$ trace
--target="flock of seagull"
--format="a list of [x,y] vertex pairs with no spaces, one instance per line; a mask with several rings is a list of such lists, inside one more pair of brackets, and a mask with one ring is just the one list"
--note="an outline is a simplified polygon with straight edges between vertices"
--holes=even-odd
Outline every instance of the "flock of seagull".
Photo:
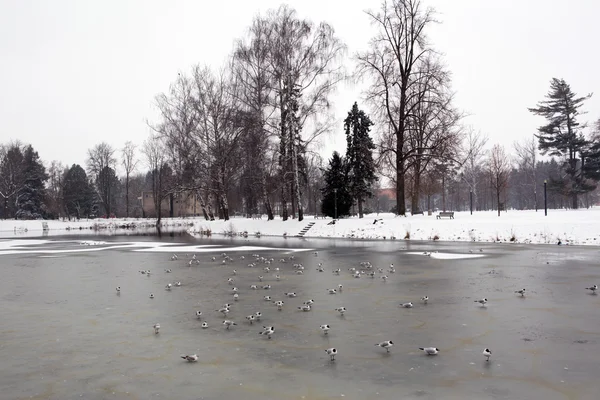
[[[266,258],[257,254],[253,254],[254,261],[247,266],[253,268],[261,264],[266,265],[262,268],[265,273],[274,272],[275,281],[281,281],[280,268],[272,265],[276,262],[273,258]],[[368,277],[375,278],[375,271],[381,274],[385,272],[383,268],[374,268],[370,262],[360,262],[360,268],[347,268],[354,278]],[[235,282],[234,278],[230,277],[226,281],[228,285],[232,286],[230,290],[234,301],[239,301],[239,289],[234,286]],[[270,340],[275,333],[275,326],[264,326],[259,333]],[[285,302],[281,300],[273,300],[272,296],[266,294],[263,299],[274,304],[279,312],[283,309]],[[435,347],[421,347],[418,349],[428,356],[435,356],[441,351]],[[259,311],[245,317],[250,325],[261,320],[263,314]],[[304,312],[310,312],[315,301],[311,299],[304,302],[297,309]],[[219,313],[225,318],[231,311],[232,304],[228,303],[214,311]],[[374,345],[389,352],[394,345],[392,340],[387,340]],[[331,361],[334,361],[339,352],[337,348],[332,347],[325,350]],[[180,357],[189,362],[198,362],[198,354],[185,354]],[[227,331],[238,324],[229,319],[224,319],[221,323]],[[267,290],[273,289],[271,284],[261,285],[252,284],[249,289],[256,290],[260,289]],[[301,276],[306,268],[299,263],[294,263],[293,268],[296,274]],[[339,284],[336,288],[327,289],[329,294],[335,294],[343,292],[343,285]],[[331,328],[330,324],[323,324],[318,327],[324,335],[328,334]],[[482,353],[488,363],[493,353],[489,348],[485,348]],[[195,253],[188,261],[188,265],[201,264]],[[223,252],[221,264],[225,264],[235,260]],[[179,287],[183,284],[179,281],[174,283],[167,283],[164,289],[170,291],[173,286]],[[486,307],[488,302],[487,297],[474,301],[482,307]],[[162,326],[156,322],[153,326],[154,333],[158,335]],[[597,294],[599,286],[593,285],[585,289]],[[297,292],[287,292],[283,294],[289,298],[297,298]],[[342,306],[335,309],[342,317],[347,310]],[[294,255],[280,259],[279,263],[285,263],[289,260],[294,260]],[[408,308],[413,308],[413,302],[407,302],[398,306]],[[323,264],[318,262],[317,272],[325,272]],[[140,273],[149,277],[153,273],[149,270],[141,270]],[[386,273],[396,273],[395,267],[391,264]],[[525,297],[526,289],[514,291],[521,296]],[[428,304],[429,296],[422,296],[421,303]],[[203,318],[203,312],[199,310],[195,314],[199,320]],[[207,320],[202,322],[201,326],[204,330],[209,327]],[[336,275],[340,275],[342,271],[338,268],[331,272]],[[381,275],[380,279],[384,282],[388,280],[388,275]],[[175,261],[180,258],[175,254],[171,257],[171,261]],[[116,291],[117,295],[121,295],[121,287],[117,286]],[[258,278],[260,283],[264,278],[261,274]],[[171,273],[172,269],[165,269],[165,273]],[[237,276],[237,270],[233,269],[232,274]],[[149,298],[154,299],[154,294],[150,293]],[[212,257],[213,262],[217,261],[217,257]],[[316,250],[313,255],[318,256]],[[242,255],[240,259],[245,259]]]

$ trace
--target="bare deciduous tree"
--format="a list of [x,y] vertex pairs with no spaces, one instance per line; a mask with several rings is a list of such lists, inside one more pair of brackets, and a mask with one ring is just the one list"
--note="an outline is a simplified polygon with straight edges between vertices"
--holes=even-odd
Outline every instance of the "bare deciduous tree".
[[[325,118],[330,107],[329,96],[344,76],[344,70],[340,58],[345,50],[345,46],[335,35],[333,28],[328,24],[323,22],[315,26],[311,21],[299,19],[295,11],[286,5],[282,5],[275,11],[271,11],[267,17],[272,28],[270,61],[272,65],[274,87],[276,94],[276,105],[279,111],[280,161],[280,177],[282,181],[281,199],[284,220],[288,219],[287,210],[288,193],[291,200],[293,213],[297,211],[299,220],[303,220],[302,199],[302,186],[300,185],[301,163],[306,147],[317,137],[328,130],[330,120]],[[306,133],[309,123],[312,129]]]
[[478,186],[480,178],[482,174],[483,166],[483,159],[485,155],[485,146],[488,141],[488,137],[481,134],[481,132],[476,132],[473,128],[469,128],[467,131],[462,150],[465,159],[461,176],[469,188],[473,195],[475,208],[479,208],[479,197]]
[[170,185],[171,181],[171,170],[166,161],[166,154],[163,140],[157,135],[152,135],[144,142],[142,150],[146,158],[146,162],[151,174],[153,200],[157,219],[157,226],[159,226],[162,218],[162,201],[172,194]]
[[376,112],[389,128],[391,135],[381,143],[381,156],[393,161],[393,168],[396,188],[397,214],[406,215],[405,192],[406,156],[405,151],[408,138],[408,120],[411,112],[410,108],[412,88],[416,83],[415,75],[417,66],[430,52],[425,31],[433,21],[433,8],[423,9],[420,0],[383,0],[380,12],[367,12],[379,31],[370,43],[370,49],[358,55],[359,74],[370,77],[372,82],[366,98],[374,105]]
[[122,164],[124,168],[125,172],[125,190],[126,212],[126,217],[129,217],[129,204],[130,206],[129,197],[129,183],[131,174],[134,172],[137,166],[138,162],[136,155],[136,150],[137,146],[133,143],[131,141],[127,141],[124,146],[122,150]]
[[114,157],[115,149],[105,141],[88,150],[87,166],[88,172],[94,179],[96,191],[106,211],[107,218],[111,215],[112,197],[113,196],[112,189],[113,183],[111,178],[114,174],[114,170],[116,162],[116,158]]
[[498,144],[495,144],[490,151],[487,162],[487,167],[490,177],[491,185],[495,191],[497,203],[498,216],[500,216],[501,207],[500,206],[500,195],[503,190],[507,188],[511,165],[505,151],[504,147]]
[[529,179],[529,184],[534,196],[534,207],[536,211],[538,210],[537,191],[537,160],[538,148],[536,138],[532,134],[532,137],[521,142],[516,142],[513,144],[516,154],[516,161],[520,169],[524,171]]

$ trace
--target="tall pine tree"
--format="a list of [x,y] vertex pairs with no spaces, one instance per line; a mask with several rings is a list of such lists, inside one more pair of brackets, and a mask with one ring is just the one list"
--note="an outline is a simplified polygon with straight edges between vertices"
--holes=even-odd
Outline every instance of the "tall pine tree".
[[64,180],[64,187],[63,191],[65,204],[69,217],[76,216],[77,218],[86,217],[91,214],[95,196],[94,191],[88,180],[85,170],[79,164],[73,164],[71,168],[66,172]]
[[583,105],[584,101],[590,98],[592,94],[582,97],[577,97],[568,84],[562,79],[553,78],[550,85],[550,90],[546,96],[546,100],[539,102],[536,108],[529,108],[530,112],[543,117],[547,120],[547,124],[538,128],[539,148],[543,154],[565,157],[563,168],[566,173],[566,178],[551,179],[550,188],[563,188],[571,198],[572,208],[578,208],[578,195],[594,190],[595,186],[590,184],[586,175],[586,169],[581,167],[585,161],[582,153],[588,148],[589,143],[582,134],[580,125],[577,120],[579,110]]
[[325,186],[321,189],[322,195],[322,213],[327,216],[332,217],[337,217],[349,215],[352,204],[352,197],[349,189],[347,173],[347,165],[338,152],[334,152],[329,162],[329,166],[324,172]]
[[18,208],[16,215],[17,219],[40,219],[44,218],[46,213],[45,200],[45,183],[48,178],[45,168],[39,159],[38,154],[30,144],[24,149],[23,156],[24,185],[19,197]]
[[346,159],[348,168],[348,179],[349,189],[352,196],[357,202],[358,206],[359,218],[363,218],[363,203],[366,198],[372,197],[372,185],[377,179],[375,172],[375,165],[372,152],[375,146],[369,134],[370,128],[373,124],[368,115],[358,108],[356,101],[344,122],[344,125],[347,141]]

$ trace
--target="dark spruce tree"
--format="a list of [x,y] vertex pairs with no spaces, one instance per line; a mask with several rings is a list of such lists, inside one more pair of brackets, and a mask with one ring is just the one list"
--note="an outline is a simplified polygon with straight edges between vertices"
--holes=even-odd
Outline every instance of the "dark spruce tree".
[[571,198],[571,206],[574,210],[579,207],[578,196],[591,191],[596,187],[589,180],[588,170],[582,167],[585,163],[585,153],[589,147],[589,143],[582,134],[580,125],[576,119],[585,100],[590,98],[592,94],[582,97],[578,97],[564,80],[553,78],[550,85],[550,89],[544,101],[539,102],[536,108],[529,108],[530,112],[543,117],[547,120],[547,124],[538,128],[539,148],[543,154],[554,156],[565,157],[565,161],[562,167],[565,173],[564,177],[550,178],[549,189],[555,191],[562,191]]
[[69,217],[81,218],[90,216],[95,195],[93,189],[90,184],[85,171],[79,164],[74,164],[67,172],[64,179],[64,187],[63,189],[64,201]]
[[347,165],[338,152],[334,152],[327,168],[324,172],[324,176],[325,186],[321,189],[322,195],[322,206],[321,210],[324,215],[335,218],[336,217],[345,216],[349,215],[352,204],[352,198],[349,189],[347,174]]
[[45,183],[48,178],[45,168],[39,159],[38,153],[30,145],[25,148],[23,155],[23,163],[24,185],[19,197],[18,206],[18,210],[16,214],[16,218],[21,219],[40,219],[44,218],[46,214],[45,199]]
[[348,170],[348,183],[351,196],[356,200],[358,207],[359,218],[363,218],[363,204],[366,198],[372,197],[372,184],[378,180],[375,174],[375,164],[373,158],[373,150],[375,146],[369,134],[370,128],[373,124],[368,115],[358,108],[356,101],[344,122],[344,126],[347,142],[346,159]]

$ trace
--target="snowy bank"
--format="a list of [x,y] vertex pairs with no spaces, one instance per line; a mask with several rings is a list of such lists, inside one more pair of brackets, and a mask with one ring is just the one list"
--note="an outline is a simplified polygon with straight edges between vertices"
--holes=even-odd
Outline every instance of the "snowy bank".
[[[457,241],[555,244],[560,240],[563,244],[584,245],[600,245],[600,208],[577,210],[549,210],[546,217],[543,211],[514,211],[502,212],[499,218],[496,212],[455,212],[454,219],[436,219],[437,212],[431,216],[423,215],[400,217],[390,214],[371,214],[362,219],[354,218],[340,219],[333,225],[331,219],[317,219],[309,215],[301,222],[294,220],[283,221],[278,218],[272,221],[260,219],[233,218],[229,221],[207,221],[202,218],[166,218],[160,223],[164,230],[185,230],[196,235],[202,234],[257,237],[264,236],[295,237],[305,230],[304,238],[343,238],[377,240],[394,240]],[[75,221],[38,221],[0,220],[0,237],[32,237],[46,235],[123,233],[156,227],[154,219],[96,219]]]
[[340,219],[333,225],[331,219],[314,219],[311,215],[301,222],[294,220],[283,221],[277,218],[273,221],[245,219],[233,219],[229,221],[195,221],[191,234],[209,230],[214,234],[246,234],[250,236],[296,236],[309,224],[313,224],[302,237],[402,240],[497,242],[508,242],[542,244],[556,244],[559,240],[564,244],[587,245],[600,245],[600,208],[578,210],[548,210],[548,216],[544,216],[544,211],[514,211],[502,212],[500,218],[495,211],[476,212],[472,215],[468,212],[455,212],[454,219],[443,218],[438,220],[435,212],[432,216],[422,215],[400,217],[393,214],[371,214],[362,219],[354,218]]

